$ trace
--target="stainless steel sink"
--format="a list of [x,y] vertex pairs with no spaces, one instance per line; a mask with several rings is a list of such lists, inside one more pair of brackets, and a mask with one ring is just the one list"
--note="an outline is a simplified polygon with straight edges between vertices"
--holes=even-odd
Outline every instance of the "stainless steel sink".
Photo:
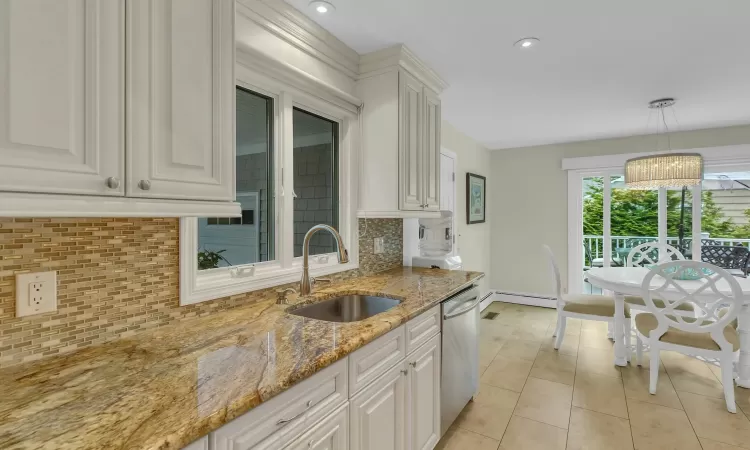
[[401,303],[401,300],[374,296],[362,295],[347,295],[312,304],[294,308],[288,311],[291,314],[329,322],[354,322],[363,320],[383,312],[387,311]]

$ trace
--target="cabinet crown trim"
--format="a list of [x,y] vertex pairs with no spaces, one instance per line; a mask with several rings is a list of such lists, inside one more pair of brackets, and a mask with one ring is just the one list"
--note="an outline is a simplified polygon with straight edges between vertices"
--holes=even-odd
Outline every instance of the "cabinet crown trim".
[[360,74],[358,79],[367,78],[382,72],[399,68],[405,69],[434,91],[439,94],[449,86],[432,68],[419,58],[404,44],[400,44],[395,46],[369,53],[361,56],[359,67]]
[[329,32],[292,6],[283,1],[271,0],[238,0],[238,13],[253,21],[290,44],[311,55],[333,68],[352,78],[358,74],[359,54]]

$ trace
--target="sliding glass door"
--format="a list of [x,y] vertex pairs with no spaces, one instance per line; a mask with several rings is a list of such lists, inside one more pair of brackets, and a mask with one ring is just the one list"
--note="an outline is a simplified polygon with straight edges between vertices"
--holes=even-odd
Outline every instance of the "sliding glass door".
[[627,188],[622,173],[606,170],[569,173],[570,195],[574,197],[571,203],[578,234],[569,248],[570,292],[600,294],[599,290],[586,282],[586,272],[594,267],[616,267],[625,265],[628,253],[639,244],[655,241],[675,246],[687,258],[709,262],[741,275],[750,271],[750,166],[707,167],[702,184],[691,188],[640,190]]
[[677,231],[683,223],[682,243],[688,250],[687,255],[692,257],[692,243],[690,239],[694,229],[700,230],[700,216],[693,222],[693,193],[697,191],[700,197],[700,187],[688,189],[683,202],[682,191],[671,191],[662,188],[649,190],[633,189],[625,185],[624,174],[612,171],[569,174],[580,188],[576,203],[579,207],[580,223],[580,234],[575,238],[581,243],[581,252],[571,252],[570,267],[581,276],[571,276],[571,292],[598,294],[602,292],[586,282],[586,272],[595,267],[625,267],[627,256],[631,250],[641,244],[654,241],[679,246],[679,235]]

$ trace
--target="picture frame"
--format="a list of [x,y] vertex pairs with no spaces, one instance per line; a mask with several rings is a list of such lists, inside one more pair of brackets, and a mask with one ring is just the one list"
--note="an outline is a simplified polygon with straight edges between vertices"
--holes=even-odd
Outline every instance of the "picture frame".
[[467,172],[466,177],[466,204],[467,224],[485,223],[486,219],[486,177],[476,174]]

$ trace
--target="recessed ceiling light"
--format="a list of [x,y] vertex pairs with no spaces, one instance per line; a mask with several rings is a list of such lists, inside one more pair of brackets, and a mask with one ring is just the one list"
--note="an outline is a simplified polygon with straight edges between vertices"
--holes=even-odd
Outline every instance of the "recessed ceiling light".
[[514,47],[515,46],[522,49],[528,49],[537,45],[541,41],[537,38],[533,37],[529,37],[518,40],[514,43]]
[[323,0],[314,0],[309,3],[310,7],[315,11],[320,14],[326,14],[334,11],[335,9],[333,4]]

